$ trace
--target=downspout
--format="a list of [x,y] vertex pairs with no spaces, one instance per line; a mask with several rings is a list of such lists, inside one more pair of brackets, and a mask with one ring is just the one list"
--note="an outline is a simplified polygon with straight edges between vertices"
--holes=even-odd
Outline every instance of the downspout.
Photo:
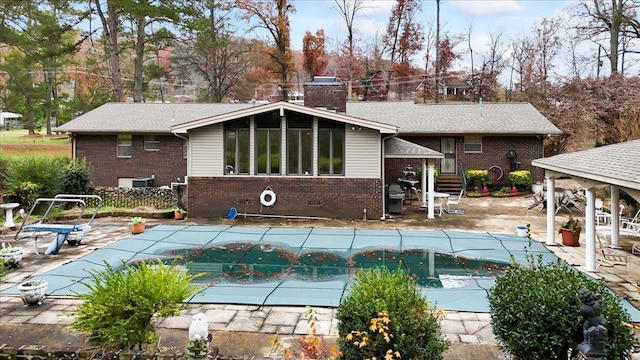
[[[175,187],[181,186],[185,186],[188,185],[188,175],[185,174],[184,178],[184,182],[171,182],[170,186],[173,191],[175,185]],[[188,141],[189,139],[189,138],[182,136],[176,133],[173,133],[173,135],[183,140]]]
[[381,168],[382,176],[381,174],[382,182],[382,215],[380,219],[382,221],[386,221],[386,199],[385,168],[385,141],[390,138],[394,137],[398,135],[398,129],[396,126],[396,130],[395,134],[383,137],[382,142],[382,147],[381,152],[382,156],[381,163]]

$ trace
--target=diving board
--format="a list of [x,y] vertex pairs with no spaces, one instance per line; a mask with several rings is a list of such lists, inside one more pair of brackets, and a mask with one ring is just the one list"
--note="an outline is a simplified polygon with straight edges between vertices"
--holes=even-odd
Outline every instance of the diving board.
[[[38,255],[38,240],[43,237],[54,235],[49,246],[43,254],[48,255],[57,254],[63,245],[67,240],[71,240],[70,236],[81,238],[83,233],[91,230],[91,224],[102,204],[102,199],[96,195],[57,194],[54,198],[38,198],[32,206],[28,214],[24,219],[22,225],[15,236],[15,240],[34,237],[34,252]],[[59,223],[52,219],[50,215],[52,210],[62,206],[68,206],[71,205],[76,206],[82,209],[75,220],[67,223]],[[89,200],[95,202],[96,206],[92,216],[87,219],[83,218]],[[29,222],[34,211],[43,207],[46,207],[44,214],[38,221],[33,222]],[[76,240],[76,245],[80,244],[80,240]]]

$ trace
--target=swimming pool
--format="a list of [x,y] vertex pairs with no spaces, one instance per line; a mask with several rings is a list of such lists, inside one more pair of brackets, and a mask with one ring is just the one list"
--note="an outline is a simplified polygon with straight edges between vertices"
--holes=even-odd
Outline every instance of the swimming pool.
[[[427,299],[443,310],[459,311],[488,312],[487,291],[493,286],[496,264],[508,264],[512,258],[519,263],[526,263],[525,252],[543,255],[544,261],[556,261],[557,257],[537,241],[529,241],[514,234],[485,233],[461,231],[295,227],[272,227],[160,225],[147,229],[144,233],[130,236],[65,265],[37,276],[48,281],[48,296],[73,296],[87,290],[81,282],[91,279],[88,270],[101,271],[109,264],[114,267],[147,259],[185,257],[191,253],[211,254],[210,261],[192,261],[188,264],[196,272],[207,272],[204,290],[186,301],[193,303],[213,303],[337,307],[348,288],[349,280],[357,270],[379,265],[406,267],[416,276]],[[17,294],[17,287],[10,287],[2,293]],[[285,257],[286,261],[268,262],[275,257]],[[451,267],[446,272],[437,266],[442,264]]]

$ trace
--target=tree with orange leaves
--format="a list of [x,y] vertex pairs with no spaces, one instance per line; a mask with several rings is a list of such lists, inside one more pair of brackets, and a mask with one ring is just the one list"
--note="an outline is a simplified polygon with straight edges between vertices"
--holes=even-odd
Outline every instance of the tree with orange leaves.
[[326,69],[328,62],[325,51],[325,40],[324,29],[317,30],[315,37],[308,30],[305,34],[303,41],[303,50],[304,60],[303,62],[304,70],[309,75],[311,80],[315,76],[323,75]]
[[243,0],[236,0],[236,6],[245,13],[241,16],[246,20],[257,18],[256,28],[265,30],[273,42],[272,47],[266,49],[270,62],[268,65],[270,72],[277,76],[282,88],[282,100],[288,100],[288,87],[291,74],[295,71],[295,65],[290,47],[290,35],[289,14],[295,12],[295,8],[290,2],[290,0],[273,0],[265,1]]

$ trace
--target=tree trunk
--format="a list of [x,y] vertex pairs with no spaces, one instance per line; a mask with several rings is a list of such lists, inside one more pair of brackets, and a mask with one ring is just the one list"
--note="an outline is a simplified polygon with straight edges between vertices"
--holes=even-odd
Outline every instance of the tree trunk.
[[143,102],[143,81],[144,59],[145,35],[145,27],[146,23],[143,15],[138,20],[137,36],[136,47],[136,56],[134,64],[134,79],[133,92],[134,102]]

